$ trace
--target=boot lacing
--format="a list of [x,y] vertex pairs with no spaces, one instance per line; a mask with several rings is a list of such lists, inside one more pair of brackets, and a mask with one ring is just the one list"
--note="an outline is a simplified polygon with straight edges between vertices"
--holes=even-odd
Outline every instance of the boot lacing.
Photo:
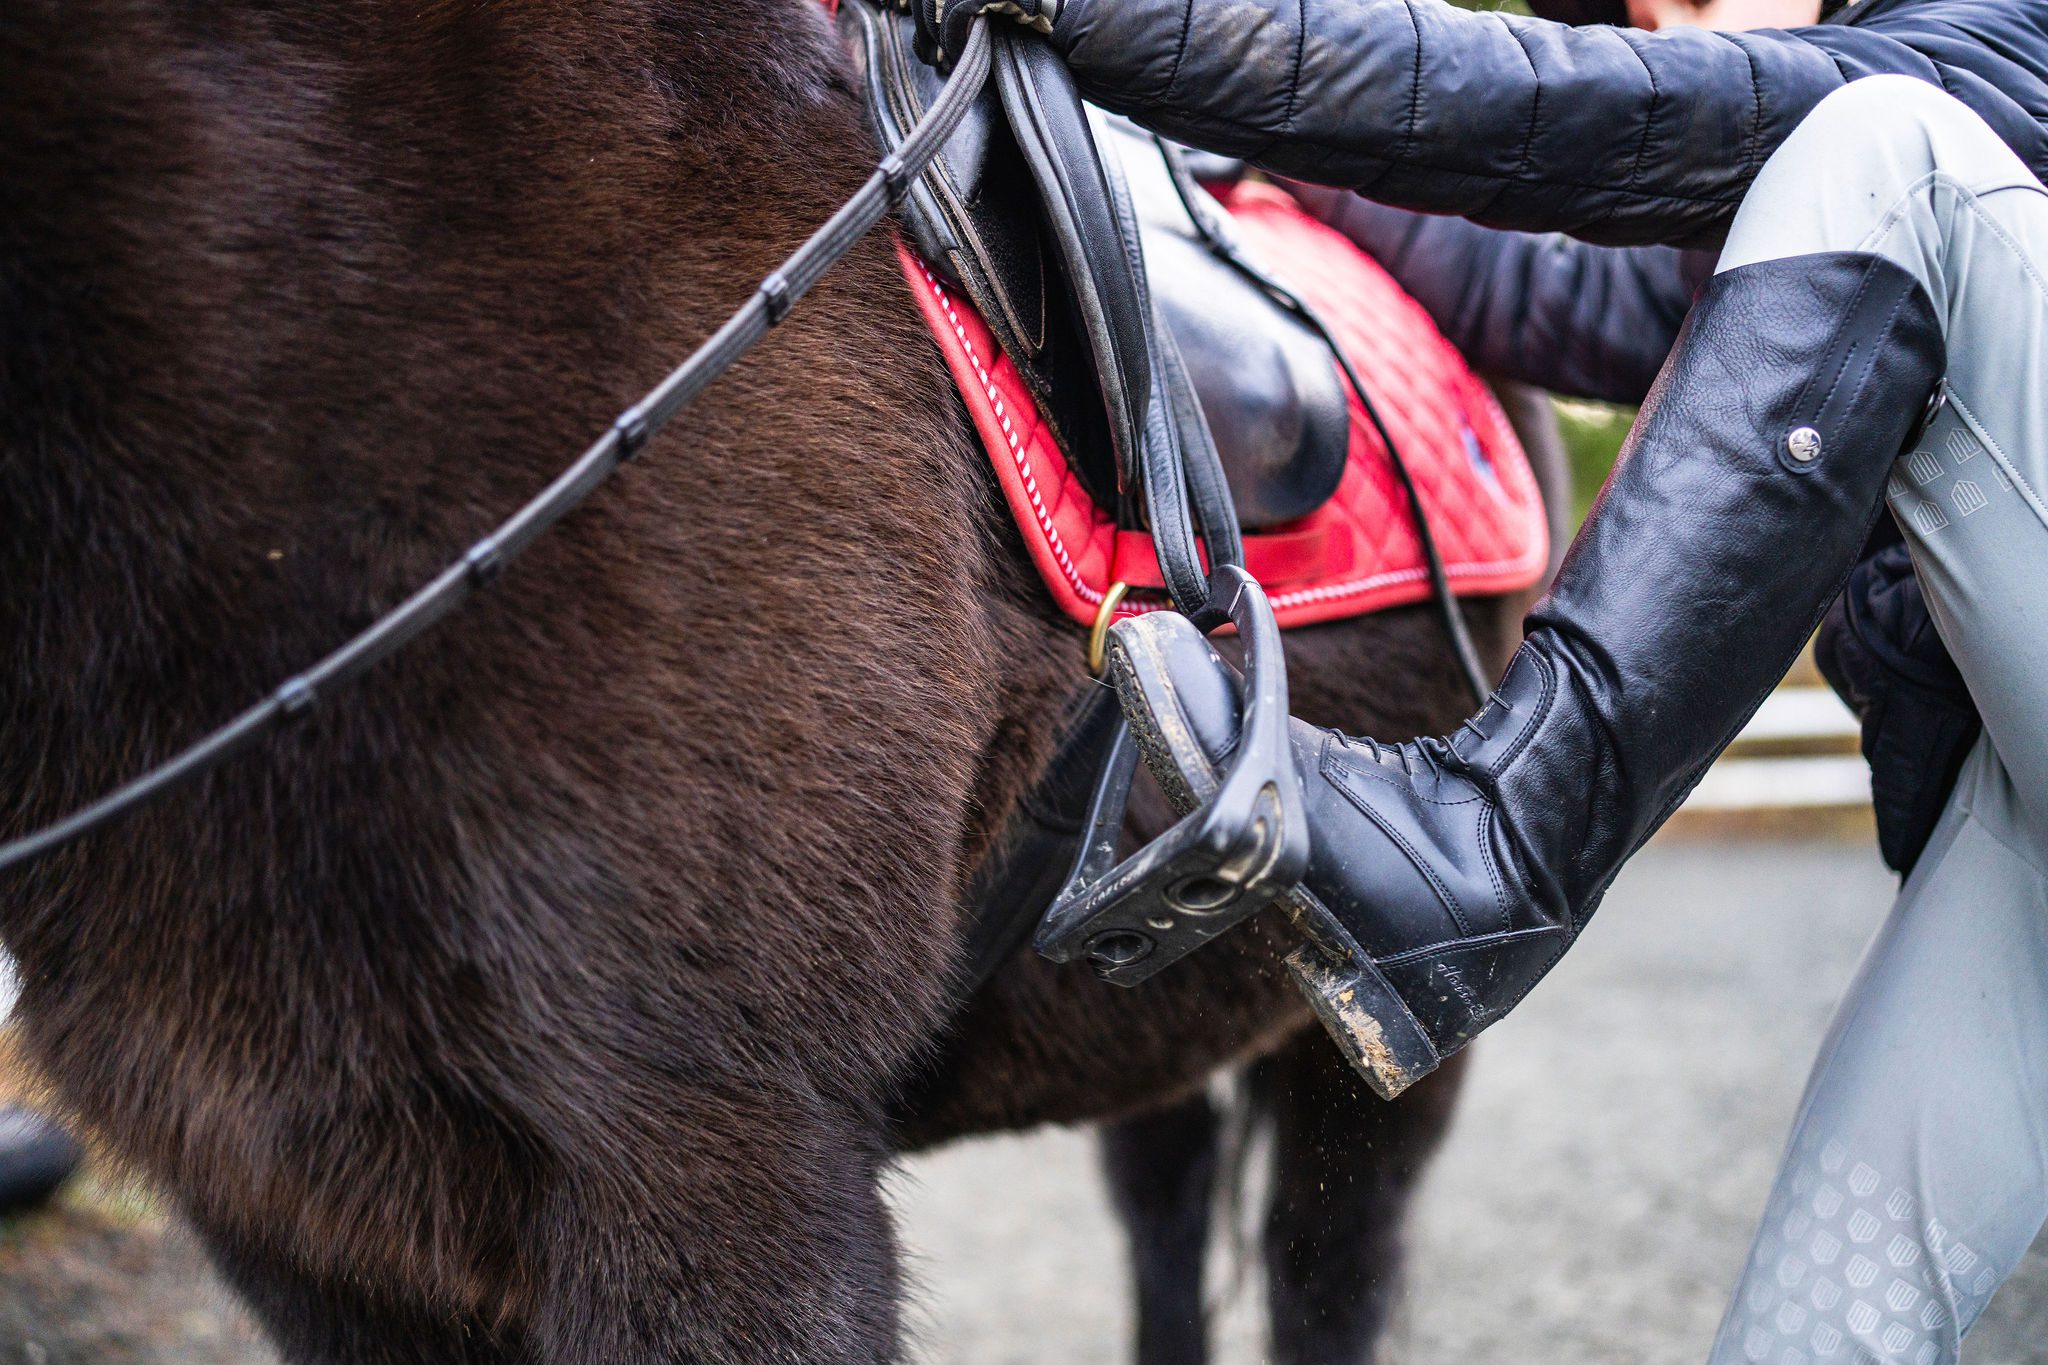
[[1367,747],[1374,762],[1384,763],[1383,755],[1392,755],[1398,759],[1404,775],[1415,776],[1417,761],[1439,780],[1448,773],[1462,773],[1467,765],[1455,747],[1458,733],[1469,732],[1484,744],[1491,736],[1478,722],[1496,706],[1505,712],[1513,709],[1509,703],[1496,698],[1477,715],[1467,719],[1448,737],[1425,737],[1398,745],[1384,745],[1370,737],[1353,737],[1338,731],[1339,738],[1347,744]]

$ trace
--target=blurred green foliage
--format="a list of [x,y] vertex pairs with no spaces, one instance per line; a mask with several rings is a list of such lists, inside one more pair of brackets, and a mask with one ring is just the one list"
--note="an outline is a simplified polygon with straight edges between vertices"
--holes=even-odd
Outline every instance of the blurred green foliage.
[[1619,448],[1636,414],[1633,408],[1569,399],[1556,399],[1555,408],[1571,465],[1576,522],[1582,519],[1610,471]]

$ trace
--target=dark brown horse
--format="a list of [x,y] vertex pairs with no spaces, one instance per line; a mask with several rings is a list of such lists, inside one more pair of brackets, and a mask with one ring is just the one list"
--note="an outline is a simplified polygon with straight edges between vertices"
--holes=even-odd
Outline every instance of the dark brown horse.
[[[900,1277],[876,1175],[897,1151],[981,1130],[1125,1115],[1185,1098],[1226,1065],[1299,1052],[1308,1024],[1259,926],[1131,993],[1022,957],[961,1011],[953,995],[962,885],[989,832],[1043,760],[1081,649],[1038,590],[882,237],[846,261],[789,324],[482,601],[277,743],[0,885],[0,932],[23,965],[22,1027],[68,1105],[168,1191],[295,1363],[876,1361],[898,1357]],[[0,33],[0,835],[42,822],[167,754],[363,624],[540,485],[853,189],[871,162],[839,46],[812,0],[11,0]],[[1423,611],[1301,634],[1291,656],[1299,711],[1384,734],[1439,729],[1462,711],[1451,662]],[[1370,1115],[1424,1152],[1447,1106],[1405,1103]],[[1406,1188],[1401,1166],[1324,1142],[1315,1155]],[[1496,651],[1512,629],[1514,603],[1474,611]],[[906,1127],[885,1117],[913,1081],[929,1099]]]

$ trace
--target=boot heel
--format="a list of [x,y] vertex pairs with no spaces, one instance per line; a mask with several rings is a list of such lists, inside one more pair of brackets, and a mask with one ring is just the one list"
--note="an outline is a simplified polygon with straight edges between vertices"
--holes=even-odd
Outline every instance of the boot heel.
[[[1286,957],[1286,966],[1328,1034],[1375,1093],[1390,1101],[1441,1065],[1441,1056],[1423,1028],[1371,960],[1353,946],[1332,942],[1326,934],[1316,932]],[[1282,901],[1300,924],[1320,911],[1327,922],[1328,911],[1287,902],[1310,899],[1300,891]]]

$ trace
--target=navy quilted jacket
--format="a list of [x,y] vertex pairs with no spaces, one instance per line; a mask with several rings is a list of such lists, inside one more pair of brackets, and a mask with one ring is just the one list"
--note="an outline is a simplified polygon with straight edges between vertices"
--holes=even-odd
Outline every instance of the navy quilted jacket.
[[1532,234],[1486,228],[1458,218],[1422,214],[1378,204],[1347,191],[1297,184],[1290,187],[1307,209],[1363,247],[1418,301],[1475,368],[1494,377],[1517,380],[1573,396],[1629,404],[1641,402],[1653,382],[1698,291],[1713,270],[1713,253],[1657,246],[1615,247],[1589,245],[1557,234]]
[[1815,104],[1837,87],[1864,75],[1903,73],[1939,84],[1973,108],[2045,179],[2048,165],[2048,0],[1861,0],[1825,24],[1795,30],[1724,33],[1688,27],[1649,33],[1601,25],[1582,27],[1454,7],[1439,0],[1066,0],[1051,36],[1088,96],[1188,144],[1243,158],[1291,178],[1355,189],[1377,200],[1515,229],[1567,232],[1594,242],[1716,244],[1761,164]]

